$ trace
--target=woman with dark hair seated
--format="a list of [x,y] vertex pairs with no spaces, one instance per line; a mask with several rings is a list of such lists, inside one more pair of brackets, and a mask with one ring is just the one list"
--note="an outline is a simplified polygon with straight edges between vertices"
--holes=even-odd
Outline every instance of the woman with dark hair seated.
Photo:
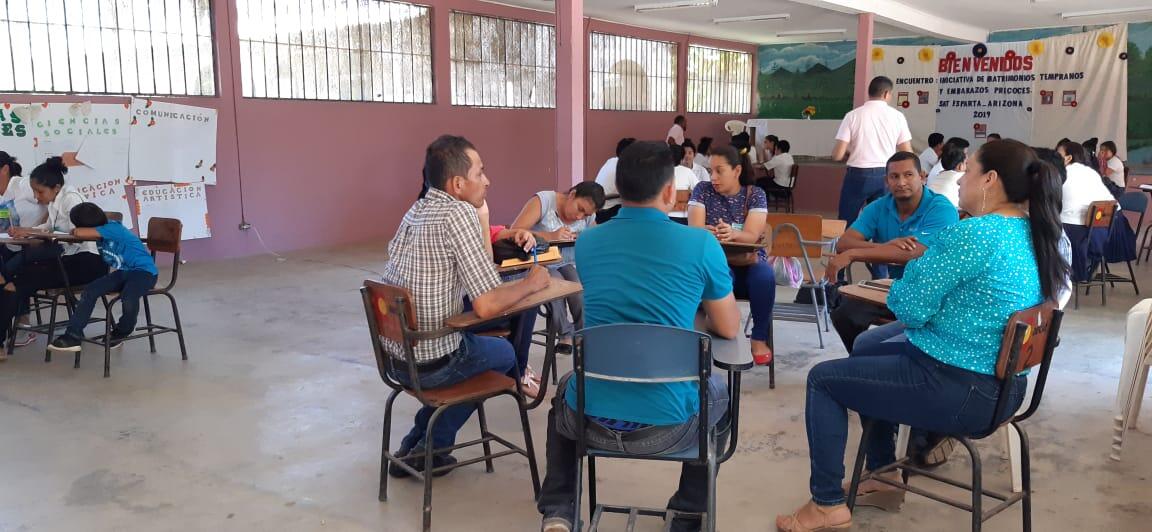
[[[1068,266],[1059,254],[1061,189],[1057,169],[1038,158],[1031,148],[1013,139],[984,144],[969,160],[959,189],[960,207],[973,215],[939,233],[935,244],[907,265],[903,278],[893,283],[887,303],[899,321],[870,331],[858,339],[849,358],[818,363],[808,374],[806,420],[811,466],[810,486],[811,500],[791,514],[777,517],[777,529],[788,532],[841,530],[850,527],[852,519],[842,484],[849,409],[875,422],[870,440],[866,444],[867,468],[872,471],[895,461],[895,424],[903,424],[942,434],[967,434],[987,427],[996,407],[999,385],[994,371],[1004,328],[1010,315],[1056,297],[1063,286]],[[878,482],[861,483],[857,505],[892,507],[905,493]],[[1023,374],[1014,379],[1006,412],[1015,412],[1023,400],[1028,382]]]
[[[549,190],[536,193],[526,204],[511,226],[511,230],[524,229],[531,231],[537,239],[549,241],[566,241],[576,239],[579,233],[595,224],[595,214],[605,204],[605,192],[602,186],[596,182],[586,181],[578,184],[565,193]],[[574,332],[583,328],[583,296],[576,294],[550,304],[552,311],[559,321],[561,338],[557,347],[561,352],[571,352],[571,339]],[[549,268],[552,277],[579,282],[574,259],[574,246],[562,248],[563,262]],[[565,310],[565,302],[571,318]]]
[[[765,228],[767,216],[767,200],[764,191],[751,183],[754,178],[746,153],[747,147],[739,152],[733,145],[711,150],[712,181],[695,185],[688,206],[688,226],[707,228],[722,242],[753,243],[758,241]],[[768,342],[776,291],[775,275],[764,251],[760,250],[751,257],[729,257],[729,264],[733,279],[733,290],[737,298],[749,300],[752,323],[751,350],[755,363],[766,366],[773,360]]]

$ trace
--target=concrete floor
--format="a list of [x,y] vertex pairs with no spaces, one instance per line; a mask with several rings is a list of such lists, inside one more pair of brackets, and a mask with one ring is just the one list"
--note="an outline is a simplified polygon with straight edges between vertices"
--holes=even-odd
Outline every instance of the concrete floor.
[[[112,379],[102,379],[100,353],[89,348],[80,370],[73,370],[68,356],[43,364],[42,343],[21,350],[0,368],[0,493],[0,531],[199,531],[419,530],[421,490],[415,481],[394,481],[389,503],[376,501],[381,419],[385,392],[374,365],[357,288],[366,273],[350,267],[378,268],[383,245],[294,255],[283,263],[267,257],[185,266],[177,291],[188,332],[190,361],[181,363],[174,337],[161,338],[157,355],[149,355],[146,342],[134,341],[113,356]],[[1026,424],[1033,441],[1034,524],[1037,531],[1142,531],[1152,529],[1152,439],[1147,431],[1129,434],[1123,463],[1109,462],[1113,405],[1121,357],[1124,312],[1138,300],[1127,286],[1111,291],[1108,307],[1089,297],[1080,310],[1069,312],[1042,410]],[[802,415],[805,371],[817,361],[845,355],[839,340],[829,338],[827,350],[818,349],[812,324],[779,324],[778,387],[769,391],[765,371],[756,370],[746,377],[739,451],[720,474],[719,525],[724,531],[770,531],[775,514],[790,511],[806,498],[808,463]],[[442,531],[537,530],[538,524],[525,460],[508,457],[489,475],[480,466],[459,470],[435,483],[434,527]],[[613,462],[601,466],[600,491],[604,501],[660,506],[670,496],[677,468],[648,462]],[[911,495],[902,513],[889,515],[863,508],[856,516],[856,530],[967,530],[967,515]],[[1009,478],[996,441],[983,444],[988,484],[1005,489]],[[492,429],[517,436],[517,415],[497,401],[488,408]],[[1019,531],[1018,506],[989,521],[987,530]],[[393,441],[409,428],[413,402],[399,400]],[[538,451],[543,456],[545,409],[531,412]],[[1140,265],[1139,277],[1152,291],[1152,266]],[[948,470],[964,475],[962,461]],[[620,520],[604,530],[623,529]],[[659,530],[651,521],[642,530]]]

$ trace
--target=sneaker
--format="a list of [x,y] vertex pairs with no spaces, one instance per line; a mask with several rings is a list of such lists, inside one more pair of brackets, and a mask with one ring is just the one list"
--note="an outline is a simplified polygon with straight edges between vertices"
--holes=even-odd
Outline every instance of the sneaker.
[[111,335],[109,343],[109,348],[118,348],[123,344],[124,340],[128,335],[122,335],[114,331]]
[[50,349],[54,351],[73,352],[81,351],[82,343],[79,339],[69,336],[61,336],[54,340],[48,347]]
[[[423,472],[424,468],[424,453],[423,449],[417,448],[407,452],[399,451],[394,455],[403,460],[407,464],[418,472]],[[449,454],[438,454],[433,456],[433,468],[438,468],[442,466],[451,465],[457,463],[457,459]],[[393,463],[389,463],[388,474],[394,478],[406,478],[412,476],[409,472]],[[442,477],[453,470],[445,470],[433,473],[433,477]]]
[[572,528],[571,522],[567,519],[560,517],[552,517],[544,519],[542,523],[541,532],[571,532]]
[[955,439],[948,437],[934,437],[927,444],[914,452],[913,457],[913,464],[923,468],[935,468],[947,463],[950,457],[954,451],[957,443]]
[[14,342],[14,347],[23,347],[31,344],[35,342],[38,335],[34,332],[22,330],[18,330]]

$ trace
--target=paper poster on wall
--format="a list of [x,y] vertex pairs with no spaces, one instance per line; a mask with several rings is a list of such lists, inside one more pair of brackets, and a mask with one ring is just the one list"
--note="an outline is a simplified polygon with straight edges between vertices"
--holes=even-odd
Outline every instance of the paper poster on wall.
[[[2,141],[5,150],[18,158],[24,168],[25,176],[48,157],[61,156],[67,168],[66,183],[77,188],[91,201],[107,210],[128,214],[130,207],[125,188],[128,183],[128,104],[93,104],[89,102],[51,103],[15,105],[3,104],[6,122],[0,124],[0,139],[7,123],[14,126],[12,142]],[[125,226],[132,228],[131,216],[125,216]],[[25,127],[23,136],[19,136],[21,125]]]
[[189,184],[156,185],[136,186],[136,195],[137,212],[141,236],[146,238],[149,220],[154,217],[176,218],[183,222],[182,240],[198,239],[211,237],[211,230],[207,208],[205,186],[202,182]]
[[217,111],[214,109],[160,102],[149,99],[132,98],[130,110],[131,145],[129,161],[130,175],[137,181],[216,184],[216,153]]
[[[1127,90],[1127,24],[1119,24],[1084,33],[1025,41],[953,46],[876,46],[872,52],[875,74],[888,76],[895,81],[893,104],[907,116],[915,139],[925,139],[933,132],[965,138],[979,147],[991,133],[1037,145],[1052,146],[1060,138],[1115,140],[1123,158],[1126,144]],[[918,106],[913,103],[921,90],[930,90],[928,106]],[[926,118],[929,110],[935,119]]]

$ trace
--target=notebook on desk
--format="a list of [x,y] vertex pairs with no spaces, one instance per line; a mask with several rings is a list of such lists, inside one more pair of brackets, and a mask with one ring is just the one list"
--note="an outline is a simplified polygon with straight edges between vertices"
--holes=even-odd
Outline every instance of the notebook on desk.
[[[538,254],[535,261],[542,262],[557,261],[561,259],[561,253],[558,247],[554,246],[550,246],[547,252]],[[534,262],[533,258],[531,256],[524,260],[513,258],[507,259],[500,263],[499,267],[503,268],[530,264]]]

